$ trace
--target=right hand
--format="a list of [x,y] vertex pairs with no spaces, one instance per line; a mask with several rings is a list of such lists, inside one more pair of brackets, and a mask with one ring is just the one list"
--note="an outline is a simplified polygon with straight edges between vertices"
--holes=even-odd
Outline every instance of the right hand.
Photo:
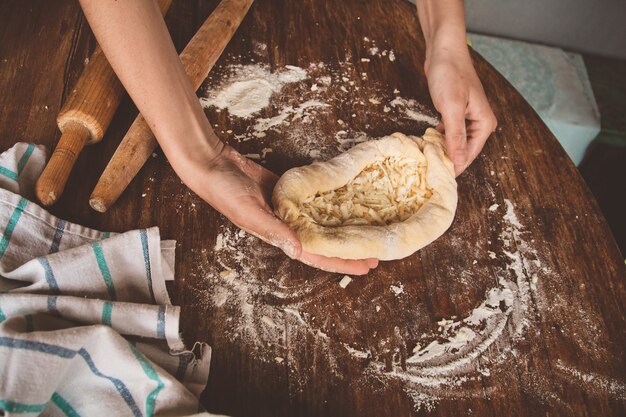
[[445,144],[447,153],[454,164],[455,172],[458,177],[479,154],[488,138],[496,129],[497,121],[474,67],[466,44],[455,45],[444,37],[443,41],[435,39],[427,52],[425,68],[429,89],[435,108],[441,113],[442,123],[436,128],[445,133]]
[[244,157],[229,145],[224,145],[218,154],[196,168],[186,167],[187,175],[181,176],[191,179],[187,183],[196,193],[240,228],[266,242],[282,249],[290,258],[298,260],[308,265],[331,272],[355,275],[364,275],[379,264],[377,259],[353,260],[321,256],[304,251],[296,233],[292,230],[274,214],[269,204],[272,192],[278,178],[275,174]]

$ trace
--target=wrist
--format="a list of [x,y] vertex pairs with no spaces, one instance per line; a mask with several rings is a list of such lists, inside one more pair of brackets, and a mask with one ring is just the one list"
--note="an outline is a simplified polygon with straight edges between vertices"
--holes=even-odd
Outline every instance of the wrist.
[[449,22],[445,21],[431,27],[428,32],[424,33],[424,36],[427,50],[433,47],[436,47],[442,45],[450,45],[457,46],[466,45],[466,29],[464,24],[459,24],[455,22]]
[[424,64],[424,70],[427,77],[431,63],[435,58],[439,61],[442,59],[455,62],[457,64],[462,64],[466,62],[472,63],[467,43],[465,31],[458,31],[458,29],[452,28],[449,30],[442,28],[436,31],[427,45]]
[[188,138],[184,143],[188,146],[183,146],[173,149],[164,149],[167,157],[172,167],[183,182],[192,188],[191,184],[202,180],[202,173],[206,173],[207,169],[218,160],[226,145],[217,137],[211,129],[203,135],[202,140],[191,140]]

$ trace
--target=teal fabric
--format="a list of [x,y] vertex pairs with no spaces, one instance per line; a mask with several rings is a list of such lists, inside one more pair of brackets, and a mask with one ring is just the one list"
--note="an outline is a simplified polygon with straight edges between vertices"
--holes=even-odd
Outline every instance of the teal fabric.
[[600,115],[582,57],[578,54],[569,53],[557,48],[475,34],[469,34],[473,47],[511,83],[529,103],[552,132],[576,165],[580,163],[589,144],[600,133]]

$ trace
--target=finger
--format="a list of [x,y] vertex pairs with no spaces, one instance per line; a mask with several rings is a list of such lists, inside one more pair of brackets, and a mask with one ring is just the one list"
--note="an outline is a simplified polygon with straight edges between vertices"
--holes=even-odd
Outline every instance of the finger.
[[366,260],[352,260],[333,257],[327,257],[320,255],[309,253],[311,252],[302,251],[299,260],[307,265],[330,272],[347,274],[352,275],[363,275],[368,273],[371,268]]
[[481,151],[490,135],[494,132],[497,126],[497,121],[489,103],[480,84],[470,95],[470,99],[467,110],[467,118],[469,122],[467,130],[467,135],[469,162],[473,161]]
[[275,185],[279,178],[276,174],[265,168],[259,165],[259,177],[258,177],[261,182],[265,184],[271,184],[272,188]]
[[264,241],[283,250],[290,258],[295,259],[299,258],[302,251],[302,247],[297,234],[275,216],[268,207],[257,206],[241,211],[246,213],[246,218],[237,224],[243,229]]
[[482,150],[487,140],[492,132],[491,128],[483,123],[479,124],[476,122],[470,122],[467,132],[468,138],[468,165],[476,159]]
[[260,186],[264,196],[268,201],[270,200],[272,195],[273,189],[277,182],[279,178],[277,175],[265,168],[251,161],[250,160],[246,170],[246,174],[250,176]]
[[455,167],[455,172],[457,176],[464,170],[468,162],[467,138],[466,134],[465,117],[466,103],[457,101],[454,102],[450,101],[447,105],[443,106],[440,110],[445,133],[445,142],[446,150]]
[[279,178],[278,176],[269,170],[263,169],[263,172],[261,173],[260,182],[259,182],[262,188],[264,195],[269,203],[271,200],[272,195],[275,186]]
[[375,258],[367,258],[369,259],[365,259],[365,261],[367,264],[369,268],[373,269],[377,267],[379,263],[379,260]]
[[[362,260],[351,260],[321,256],[303,251],[301,244],[297,236],[288,226],[266,210],[262,209],[259,215],[252,216],[250,220],[244,222],[240,227],[264,241],[280,248],[292,259],[296,259],[310,266],[330,272],[341,273],[355,275],[361,275],[365,274],[378,265],[378,260],[374,259]],[[254,225],[259,224],[269,225],[269,227],[261,230]]]

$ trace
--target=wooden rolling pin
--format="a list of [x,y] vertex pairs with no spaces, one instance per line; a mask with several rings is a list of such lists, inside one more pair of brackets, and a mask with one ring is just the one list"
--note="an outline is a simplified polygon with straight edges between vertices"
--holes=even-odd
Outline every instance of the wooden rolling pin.
[[[102,139],[119,105],[125,90],[107,60],[99,44],[91,56],[76,85],[57,117],[57,124],[62,133],[61,137],[47,165],[36,183],[35,192],[37,198],[45,207],[53,204],[60,198],[76,160],[85,145],[97,143]],[[159,0],[159,8],[164,15],[171,5],[172,0]]]
[[[223,0],[203,24],[180,55],[183,66],[191,81],[194,89],[198,89],[220,56],[249,10],[254,0]],[[130,128],[103,173],[90,197],[89,203],[94,210],[104,212],[113,205],[154,151],[158,144],[145,119],[140,114]]]

